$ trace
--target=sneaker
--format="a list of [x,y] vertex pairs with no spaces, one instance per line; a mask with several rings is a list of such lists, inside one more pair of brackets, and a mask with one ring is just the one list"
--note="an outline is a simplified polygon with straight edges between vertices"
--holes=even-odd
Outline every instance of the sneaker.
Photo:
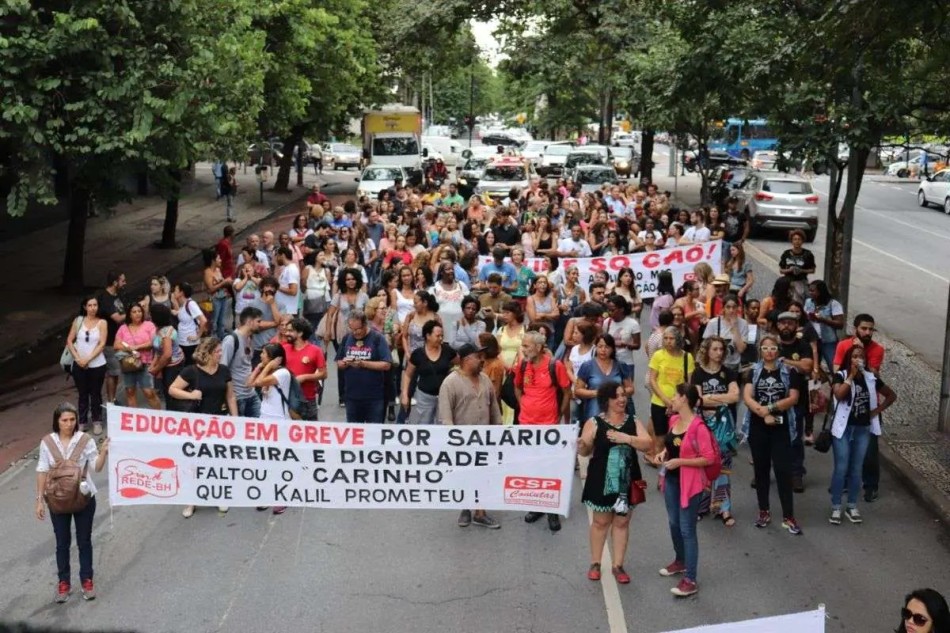
[[387,419],[390,422],[394,422],[396,418],[395,409],[393,405],[388,406]]
[[612,572],[618,584],[628,584],[631,582],[631,578],[628,573],[624,570],[622,566],[617,566],[612,568]]
[[561,530],[561,525],[560,520],[558,515],[554,514],[548,514],[548,521],[549,529],[553,532],[557,532]]
[[96,599],[96,593],[92,579],[86,579],[81,582],[81,586],[82,596],[87,601]]
[[472,522],[472,512],[469,510],[462,510],[458,518],[457,525],[462,528],[470,526]]
[[523,519],[527,523],[533,523],[537,521],[544,516],[544,513],[538,512],[528,512]]
[[800,526],[796,520],[792,517],[783,517],[782,527],[788,530],[790,534],[795,535],[801,535],[803,532]]
[[219,506],[218,508],[218,512],[222,514],[226,514],[229,510],[229,506]]
[[281,515],[287,510],[287,506],[274,506],[272,509],[272,514],[275,515]]
[[662,569],[659,570],[659,574],[665,577],[668,577],[684,573],[686,568],[684,563],[680,561],[674,561]]
[[803,493],[805,490],[805,486],[803,482],[803,476],[794,476],[793,479],[793,491],[796,493]]
[[472,524],[489,529],[500,529],[501,525],[498,521],[489,515],[485,514],[480,514],[482,515],[472,517]]
[[587,578],[592,581],[599,581],[601,578],[601,567],[600,563],[592,563],[587,573]]
[[758,528],[765,528],[770,524],[771,520],[771,515],[770,511],[767,510],[763,511],[759,511],[758,516],[753,525]]
[[262,511],[266,511],[270,509],[268,506],[260,506],[256,507],[256,510],[260,512]]
[[866,490],[864,496],[864,501],[868,503],[872,503],[878,500],[879,494],[877,490]]
[[187,519],[188,518],[192,517],[195,511],[195,506],[187,506],[183,509],[182,514],[182,516]]
[[844,513],[850,522],[857,524],[864,522],[857,508],[846,508]]
[[71,590],[71,586],[69,582],[65,581],[60,581],[57,586],[57,590],[54,601],[57,603],[65,603],[68,599]]
[[684,577],[678,584],[670,590],[676,597],[686,597],[697,593],[698,589],[697,584],[693,581]]
[[836,525],[841,525],[841,517],[842,513],[839,507],[836,509],[832,509],[831,514],[829,518],[829,523]]

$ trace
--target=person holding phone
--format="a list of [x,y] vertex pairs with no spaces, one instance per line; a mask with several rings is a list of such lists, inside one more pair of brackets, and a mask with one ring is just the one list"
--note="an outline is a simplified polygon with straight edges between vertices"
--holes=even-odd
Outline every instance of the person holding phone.
[[743,398],[748,409],[743,429],[747,434],[754,464],[755,484],[759,509],[758,516],[754,524],[758,528],[765,528],[771,523],[770,500],[770,469],[774,472],[783,514],[782,526],[794,535],[800,535],[803,531],[794,517],[792,478],[792,443],[796,430],[795,408],[801,391],[801,378],[797,371],[784,364],[779,358],[779,339],[773,335],[768,334],[762,337],[759,347],[761,360],[753,366],[745,382]]

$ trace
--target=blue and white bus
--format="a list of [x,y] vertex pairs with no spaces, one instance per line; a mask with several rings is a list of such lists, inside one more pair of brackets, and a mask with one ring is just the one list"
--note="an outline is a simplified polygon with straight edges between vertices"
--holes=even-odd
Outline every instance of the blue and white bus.
[[757,151],[775,150],[779,141],[765,119],[752,119],[730,118],[719,124],[718,128],[708,143],[710,151],[717,152],[725,152],[734,157],[748,159]]

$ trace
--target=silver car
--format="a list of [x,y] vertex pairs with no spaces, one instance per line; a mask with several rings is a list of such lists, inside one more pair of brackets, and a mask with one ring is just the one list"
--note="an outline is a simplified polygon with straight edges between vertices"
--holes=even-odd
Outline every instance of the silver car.
[[330,167],[334,170],[342,168],[346,169],[350,167],[360,168],[362,164],[362,153],[361,149],[353,145],[342,143],[328,143],[324,149],[324,167]]
[[523,190],[529,186],[531,177],[535,175],[529,163],[525,163],[508,159],[501,161],[491,161],[484,170],[480,181],[473,192],[478,195],[487,195],[494,199],[502,199],[507,197],[512,189]]
[[806,241],[811,242],[815,239],[818,228],[818,213],[819,197],[809,181],[798,176],[776,172],[752,171],[742,188],[736,189],[733,193],[739,200],[739,208],[748,214],[750,221],[750,233],[768,229],[780,229],[785,230],[800,229],[806,232]]
[[602,165],[580,165],[573,171],[573,178],[575,182],[581,186],[582,192],[593,192],[599,190],[605,184],[617,184],[619,181],[619,177],[616,171],[612,166]]

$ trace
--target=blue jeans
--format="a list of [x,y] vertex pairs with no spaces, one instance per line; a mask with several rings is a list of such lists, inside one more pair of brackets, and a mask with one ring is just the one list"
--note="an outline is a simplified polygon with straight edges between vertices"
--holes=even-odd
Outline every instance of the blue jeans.
[[838,343],[835,341],[830,342],[819,342],[819,360],[824,362],[827,366],[829,372],[833,371],[833,361]]
[[231,298],[227,296],[219,298],[212,298],[212,306],[213,306],[211,327],[214,334],[219,340],[223,340],[227,333],[226,324],[225,326],[227,316],[230,311]]
[[862,470],[871,435],[869,426],[862,426],[848,425],[841,438],[833,438],[834,467],[831,488],[831,499],[833,508],[840,508],[841,504],[842,491],[847,477],[848,492],[848,507],[855,507],[857,502],[861,484]]
[[72,531],[71,524],[75,521],[76,540],[79,552],[79,558],[80,568],[79,577],[81,581],[93,578],[93,552],[91,542],[91,535],[96,506],[96,498],[92,496],[83,511],[72,514],[56,514],[49,512],[56,541],[56,558],[59,581],[71,582],[70,559]]
[[383,399],[366,399],[368,400],[346,398],[345,403],[346,421],[349,423],[362,423],[381,424],[384,422],[385,410],[385,403]]
[[259,397],[255,392],[252,396],[245,398],[240,398],[236,400],[237,408],[237,414],[239,417],[260,418],[261,402]]
[[686,567],[685,577],[696,583],[698,577],[698,558],[699,554],[698,541],[696,529],[698,514],[702,493],[698,493],[691,498],[686,508],[681,508],[679,478],[672,478],[666,477],[664,494],[668,517],[671,538],[673,543],[676,561],[683,562]]

